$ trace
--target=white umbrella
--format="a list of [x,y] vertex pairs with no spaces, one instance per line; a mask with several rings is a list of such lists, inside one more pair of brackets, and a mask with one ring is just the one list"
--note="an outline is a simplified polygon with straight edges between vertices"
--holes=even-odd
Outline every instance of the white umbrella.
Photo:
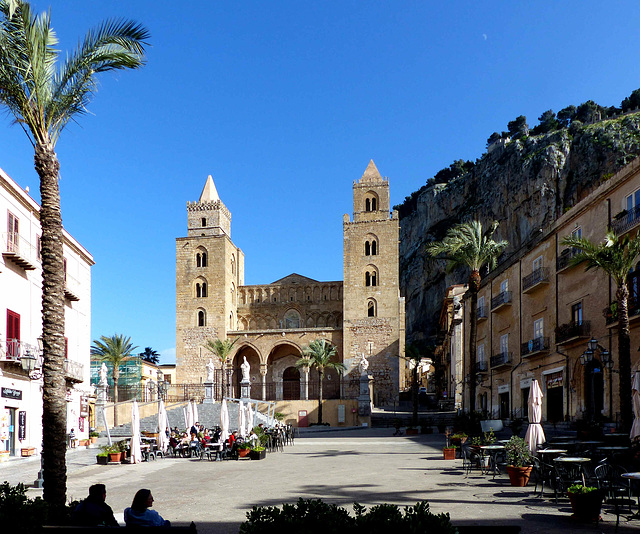
[[238,432],[240,436],[244,438],[246,436],[245,419],[245,413],[244,404],[242,400],[239,401],[238,416]]
[[195,401],[193,401],[192,405],[193,417],[194,423],[197,422],[199,422],[198,410],[197,405]]
[[246,424],[246,432],[248,436],[251,432],[253,428],[253,414],[252,405],[251,403],[247,403],[246,412],[247,413],[246,418],[247,419]]
[[227,404],[227,400],[223,398],[221,406],[220,418],[221,434],[221,441],[224,442],[228,439],[229,435],[229,416]]
[[164,453],[167,449],[168,443],[166,432],[168,428],[168,421],[165,407],[164,403],[162,399],[159,400],[158,415],[158,437],[157,441],[158,449]]
[[188,420],[187,411],[186,407],[183,407],[183,411],[184,423],[185,427],[189,428],[188,427]]
[[634,419],[630,434],[630,438],[632,441],[640,437],[640,372],[636,371],[633,382],[632,387],[632,402],[634,413]]
[[545,442],[545,436],[541,425],[542,403],[543,394],[537,380],[533,380],[531,384],[528,401],[528,409],[529,425],[525,437],[525,441],[528,445],[532,453],[536,452],[539,445]]
[[139,463],[142,461],[142,457],[140,439],[140,419],[138,405],[135,399],[132,405],[132,427],[131,450],[131,455],[130,459],[131,463]]
[[191,427],[193,426],[195,422],[193,418],[193,413],[191,405],[191,404],[190,400],[186,408],[186,431],[188,435],[190,432]]

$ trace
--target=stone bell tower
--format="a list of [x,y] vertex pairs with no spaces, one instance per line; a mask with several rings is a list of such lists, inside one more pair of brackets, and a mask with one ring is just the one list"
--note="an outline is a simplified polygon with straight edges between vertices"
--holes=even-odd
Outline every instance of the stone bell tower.
[[399,284],[399,219],[397,211],[390,212],[389,180],[381,176],[372,159],[361,178],[353,183],[353,221],[345,214],[343,219],[344,253],[344,293],[343,310],[344,362],[348,369],[347,386],[354,392],[359,386],[358,362],[363,354],[369,361],[368,375],[373,376],[373,390],[374,404],[386,404],[398,399],[399,388],[404,387],[404,361],[399,357],[404,355],[404,298],[400,297]]
[[226,338],[227,331],[236,329],[237,311],[237,288],[244,284],[244,254],[231,240],[231,214],[218,195],[213,179],[209,175],[198,201],[187,203],[187,237],[176,238],[176,378],[178,383],[201,383],[205,377],[205,366],[211,354],[202,347],[207,339]]

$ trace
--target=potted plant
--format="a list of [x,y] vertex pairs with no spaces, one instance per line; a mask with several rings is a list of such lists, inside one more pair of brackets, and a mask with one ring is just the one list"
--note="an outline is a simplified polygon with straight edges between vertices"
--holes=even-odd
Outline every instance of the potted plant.
[[529,448],[523,438],[513,435],[506,444],[505,448],[507,463],[507,470],[510,480],[512,486],[523,487],[527,485],[531,474],[533,457]]
[[580,484],[576,484],[569,487],[567,491],[570,502],[572,507],[573,513],[572,517],[577,520],[583,521],[596,522],[600,520],[600,513],[604,496],[603,490],[591,486],[587,486]]
[[91,431],[89,435],[91,444],[95,444],[96,443],[99,436],[99,433],[95,431]]
[[418,433],[418,428],[411,425],[406,428],[406,435],[417,435]]
[[446,446],[442,449],[443,451],[443,459],[446,460],[455,460],[456,458],[456,446],[450,445],[452,446]]
[[96,455],[96,458],[97,464],[103,465],[107,465],[109,461],[109,453],[104,451],[102,451]]
[[260,460],[266,458],[266,451],[265,447],[261,446],[257,446],[250,449],[250,451],[249,455],[251,460]]
[[250,452],[251,448],[251,444],[248,442],[244,442],[238,445],[238,454],[239,458],[242,458],[248,456]]

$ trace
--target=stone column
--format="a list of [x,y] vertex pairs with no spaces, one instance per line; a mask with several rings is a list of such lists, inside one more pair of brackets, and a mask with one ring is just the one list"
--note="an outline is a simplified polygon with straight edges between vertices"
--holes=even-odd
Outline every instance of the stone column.
[[267,368],[266,364],[261,364],[260,368],[260,372],[262,388],[262,401],[266,401],[267,394],[266,389],[266,382]]
[[276,400],[283,400],[283,380],[282,376],[276,376],[275,378],[276,394]]
[[310,371],[308,367],[302,367],[302,377],[300,397],[303,400],[308,400],[309,390],[309,371]]

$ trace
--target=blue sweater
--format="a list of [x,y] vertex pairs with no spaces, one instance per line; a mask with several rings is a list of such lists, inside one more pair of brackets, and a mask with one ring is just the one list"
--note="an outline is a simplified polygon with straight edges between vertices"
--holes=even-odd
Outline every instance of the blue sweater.
[[138,512],[130,508],[126,508],[124,512],[124,519],[127,526],[170,526],[170,521],[163,519],[155,510],[147,509],[143,512]]

